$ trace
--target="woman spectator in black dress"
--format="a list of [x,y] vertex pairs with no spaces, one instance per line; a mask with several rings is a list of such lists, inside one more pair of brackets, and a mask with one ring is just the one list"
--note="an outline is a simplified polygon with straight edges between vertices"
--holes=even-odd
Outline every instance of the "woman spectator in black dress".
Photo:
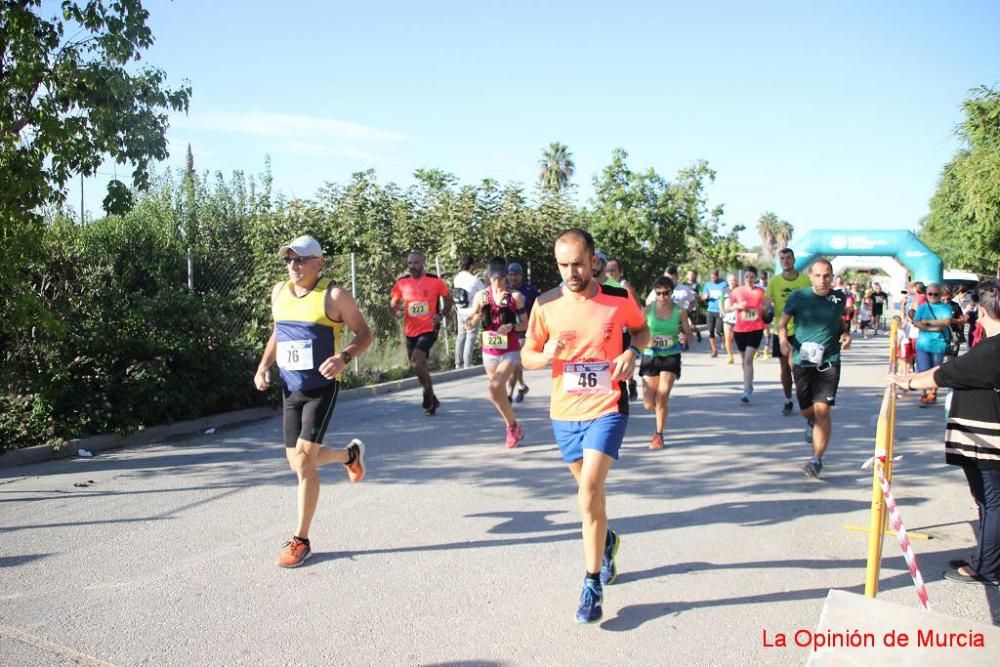
[[944,440],[947,464],[962,466],[978,508],[977,549],[969,560],[954,560],[944,575],[948,580],[992,586],[1000,585],[1000,335],[1000,279],[981,281],[976,287],[979,306],[979,319],[984,331],[984,339],[967,353],[932,369],[913,375],[890,375],[890,383],[911,390],[950,387],[953,391]]

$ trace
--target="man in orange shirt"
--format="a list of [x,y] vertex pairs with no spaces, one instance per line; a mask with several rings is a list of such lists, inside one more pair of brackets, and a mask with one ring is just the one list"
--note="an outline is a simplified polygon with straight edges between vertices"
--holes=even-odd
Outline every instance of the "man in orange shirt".
[[[641,349],[649,343],[649,332],[643,312],[625,289],[598,284],[594,277],[596,262],[594,240],[587,231],[573,228],[561,233],[555,240],[555,257],[564,285],[540,296],[531,314],[525,345],[522,349],[522,364],[529,369],[541,369],[551,364],[553,382],[550,411],[555,438],[566,463],[578,484],[578,504],[581,512],[586,574],[576,618],[581,623],[597,622],[602,616],[603,586],[612,584],[617,577],[616,556],[621,539],[607,527],[605,481],[613,462],[617,459],[627,425],[629,404],[626,382],[631,377]],[[631,333],[631,345],[624,350],[623,329]]]
[[397,280],[392,288],[390,304],[397,316],[404,320],[404,332],[408,359],[424,390],[422,407],[427,415],[434,415],[441,403],[433,393],[432,381],[427,362],[427,358],[433,345],[436,341],[441,322],[451,313],[452,301],[446,282],[434,275],[425,273],[425,254],[414,249],[408,256],[407,263],[409,274]]

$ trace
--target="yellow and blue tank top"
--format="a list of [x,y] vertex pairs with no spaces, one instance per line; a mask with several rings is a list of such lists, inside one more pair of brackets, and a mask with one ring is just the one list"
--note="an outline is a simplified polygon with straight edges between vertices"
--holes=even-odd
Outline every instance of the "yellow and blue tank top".
[[342,323],[330,320],[326,315],[325,306],[326,294],[331,282],[329,278],[320,278],[310,292],[300,296],[292,294],[289,281],[282,283],[273,301],[272,314],[275,324],[277,348],[277,361],[282,381],[288,391],[305,391],[326,386],[335,381],[322,376],[318,370],[323,361],[334,354],[340,345]]
[[679,335],[681,330],[680,319],[681,308],[675,303],[671,316],[667,320],[660,319],[656,316],[655,303],[647,308],[646,317],[650,331],[651,339],[648,347],[642,353],[649,356],[664,356],[680,354],[683,348],[679,340]]

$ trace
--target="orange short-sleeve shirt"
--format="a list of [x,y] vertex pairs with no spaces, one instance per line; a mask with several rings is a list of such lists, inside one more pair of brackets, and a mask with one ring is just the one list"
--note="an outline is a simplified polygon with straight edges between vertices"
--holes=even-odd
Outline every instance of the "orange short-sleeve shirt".
[[538,297],[530,316],[527,338],[543,346],[549,339],[562,341],[564,348],[553,362],[552,370],[553,384],[549,415],[555,420],[588,421],[612,413],[628,413],[627,390],[623,382],[608,384],[603,369],[605,365],[623,352],[623,328],[638,328],[646,324],[645,315],[625,289],[602,285],[595,297],[581,299],[561,286]]
[[414,337],[433,331],[435,327],[433,319],[438,312],[438,298],[448,298],[448,285],[441,279],[431,274],[425,274],[419,278],[415,279],[410,276],[406,276],[397,280],[392,288],[390,296],[402,302],[404,313],[404,332],[407,337]]

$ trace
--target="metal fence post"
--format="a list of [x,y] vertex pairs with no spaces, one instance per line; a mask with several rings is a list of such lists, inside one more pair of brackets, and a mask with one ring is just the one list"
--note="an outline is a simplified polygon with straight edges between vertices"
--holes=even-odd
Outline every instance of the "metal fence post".
[[[443,317],[441,323],[444,334],[444,339],[446,354],[450,357],[451,353],[447,328],[447,322]],[[437,275],[440,277],[442,275],[441,270],[439,258],[435,258],[435,263]]]
[[[356,271],[355,253],[352,251],[350,255],[351,286],[352,295],[357,301],[358,297],[357,294]],[[360,363],[358,358],[354,358],[354,371],[356,375],[360,375]]]

